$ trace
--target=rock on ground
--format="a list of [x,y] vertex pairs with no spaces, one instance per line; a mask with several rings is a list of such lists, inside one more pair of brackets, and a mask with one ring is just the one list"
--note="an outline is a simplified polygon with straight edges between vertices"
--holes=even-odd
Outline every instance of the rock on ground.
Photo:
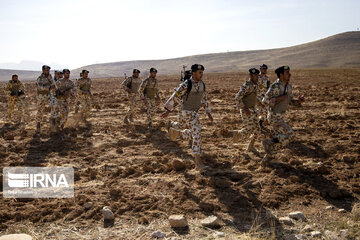
[[171,227],[174,228],[183,228],[188,227],[188,223],[186,217],[183,215],[173,215],[169,216],[169,222]]
[[160,231],[157,231],[153,232],[151,236],[154,238],[162,238],[166,237],[166,234]]
[[0,237],[0,240],[33,240],[33,239],[30,235],[24,234],[8,234],[10,235],[5,235]]
[[296,220],[304,220],[302,221],[306,220],[306,219],[305,215],[301,212],[299,211],[295,211],[297,212],[293,212],[289,213],[289,217]]
[[292,220],[288,217],[280,217],[279,220],[279,222],[284,224],[287,225],[293,225],[293,224]]
[[202,226],[207,227],[213,228],[220,227],[221,225],[221,220],[216,216],[212,216],[214,215],[210,216],[206,218],[201,221]]

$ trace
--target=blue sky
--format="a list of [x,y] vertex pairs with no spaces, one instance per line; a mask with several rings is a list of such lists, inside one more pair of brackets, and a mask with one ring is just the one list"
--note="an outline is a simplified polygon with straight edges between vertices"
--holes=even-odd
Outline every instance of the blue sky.
[[285,47],[320,39],[338,33],[357,30],[360,26],[360,1],[351,0],[347,1],[314,0],[292,1],[265,0],[251,1],[211,0],[207,1],[123,0],[64,0],[60,1],[44,0],[0,0],[0,63],[19,62],[23,60],[32,60],[47,63],[57,63],[70,68],[74,68],[95,63],[147,59],[161,59],[208,53]]

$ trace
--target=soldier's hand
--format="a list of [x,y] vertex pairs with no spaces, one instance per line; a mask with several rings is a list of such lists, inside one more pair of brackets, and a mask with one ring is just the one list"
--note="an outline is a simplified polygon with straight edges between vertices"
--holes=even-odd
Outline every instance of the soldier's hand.
[[209,119],[210,119],[211,122],[215,121],[214,120],[210,112],[207,113]]
[[167,118],[170,112],[171,111],[166,110],[168,111],[163,112],[161,115],[162,118]]

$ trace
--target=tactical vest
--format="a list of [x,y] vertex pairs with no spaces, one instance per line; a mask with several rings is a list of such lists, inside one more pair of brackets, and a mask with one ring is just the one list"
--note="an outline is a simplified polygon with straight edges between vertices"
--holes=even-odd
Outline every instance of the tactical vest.
[[79,80],[79,89],[84,92],[89,92],[91,88],[91,86],[90,79],[83,79]]
[[290,98],[291,92],[286,92],[286,90],[287,86],[285,86],[283,95],[287,94],[286,95],[286,99],[275,104],[275,105],[272,109],[273,112],[276,113],[285,113],[287,109],[287,107],[289,104],[291,100],[291,96]]
[[157,83],[157,81],[155,78],[153,83],[149,82],[152,80],[148,79],[148,81],[147,85],[144,90],[144,95],[146,95],[146,97],[150,99],[154,99],[156,95],[157,91],[156,87]]
[[[254,108],[256,104],[257,100],[257,96],[256,87],[254,87],[253,91],[245,95],[242,99],[242,101],[246,108]],[[251,87],[253,87],[253,84],[254,83],[249,83],[252,84]]]
[[15,83],[13,80],[10,80],[9,82],[11,85],[10,91],[14,93],[17,93],[20,89],[21,84],[20,83],[19,81]]
[[135,78],[131,78],[130,84],[129,88],[131,89],[132,93],[137,93],[141,84],[141,82],[142,82],[140,78],[134,79]]
[[[190,86],[189,85],[191,84],[191,88],[189,92],[183,96],[182,100],[183,102],[183,110],[192,111],[197,111],[199,110],[201,106],[201,102],[203,98],[203,96],[205,92],[205,86],[203,82],[202,81],[197,84],[199,84],[199,88],[197,89],[192,86],[194,84],[193,83],[188,84],[188,90]],[[188,80],[188,82],[192,81],[193,80]]]

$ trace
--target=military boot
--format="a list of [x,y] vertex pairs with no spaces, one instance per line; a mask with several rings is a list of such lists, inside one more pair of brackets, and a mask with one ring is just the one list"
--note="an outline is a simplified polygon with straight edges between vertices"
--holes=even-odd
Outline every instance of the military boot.
[[259,154],[260,156],[260,154],[256,148],[254,147],[255,139],[251,139],[248,145],[246,150],[247,152],[251,152],[258,156]]

